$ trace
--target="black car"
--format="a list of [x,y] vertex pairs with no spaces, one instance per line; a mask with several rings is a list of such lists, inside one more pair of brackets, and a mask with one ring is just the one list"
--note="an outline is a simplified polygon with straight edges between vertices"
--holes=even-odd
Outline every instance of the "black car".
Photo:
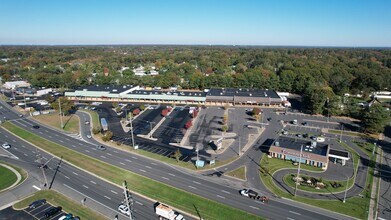
[[44,214],[46,218],[49,218],[60,212],[62,209],[62,207],[58,206],[59,207],[54,207],[49,209],[49,210],[44,213],[46,214]]
[[46,200],[44,199],[40,199],[42,200],[37,200],[33,202],[29,205],[29,208],[33,209],[44,204],[46,204]]
[[33,128],[35,129],[39,129],[41,127],[38,125],[34,125]]

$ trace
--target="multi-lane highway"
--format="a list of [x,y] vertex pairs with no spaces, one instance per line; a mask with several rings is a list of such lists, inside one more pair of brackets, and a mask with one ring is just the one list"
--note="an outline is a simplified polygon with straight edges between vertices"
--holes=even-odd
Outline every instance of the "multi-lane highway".
[[[198,195],[218,202],[223,203],[250,213],[272,219],[350,219],[347,217],[333,212],[277,198],[272,198],[268,204],[261,204],[239,195],[237,187],[233,184],[224,185],[219,181],[215,181],[215,179],[206,177],[198,173],[171,166],[158,161],[108,147],[106,151],[94,150],[97,143],[90,143],[77,139],[71,137],[64,133],[54,129],[41,125],[39,129],[34,129],[33,125],[38,123],[30,118],[19,118],[18,113],[14,112],[8,105],[2,102],[1,105],[4,109],[0,109],[9,120],[14,118],[13,123],[31,132],[76,151],[128,170],[153,179]],[[107,200],[107,193],[97,189],[93,190],[87,183],[91,183],[91,179],[97,179],[85,174],[83,180],[78,179],[81,175],[73,174],[81,171],[74,168],[71,169],[76,169],[65,175],[70,178],[62,177],[62,181],[67,182],[67,186],[77,187],[80,192],[90,191],[90,197],[100,202]],[[252,171],[252,178],[258,178],[258,171]],[[248,151],[244,156],[252,158]],[[12,150],[16,151],[21,149],[20,147]],[[150,204],[143,200],[141,203]],[[149,212],[153,212],[152,205]],[[88,187],[79,188],[84,185]],[[121,201],[117,200],[117,204]],[[104,187],[105,191],[108,188]]]

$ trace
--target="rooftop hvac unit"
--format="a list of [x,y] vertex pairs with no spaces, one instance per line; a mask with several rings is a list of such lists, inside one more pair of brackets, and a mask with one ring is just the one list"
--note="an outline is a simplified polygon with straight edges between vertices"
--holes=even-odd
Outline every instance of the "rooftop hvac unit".
[[275,144],[275,146],[280,146],[278,141],[276,141]]

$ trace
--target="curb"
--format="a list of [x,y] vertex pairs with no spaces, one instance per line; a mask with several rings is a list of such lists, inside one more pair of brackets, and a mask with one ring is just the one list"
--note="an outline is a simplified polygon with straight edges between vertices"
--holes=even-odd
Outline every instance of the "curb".
[[0,193],[4,191],[8,190],[16,186],[20,183],[21,183],[22,176],[21,175],[17,170],[10,166],[6,164],[2,163],[0,163],[0,166],[2,166],[10,170],[17,176],[17,180],[10,186],[4,189],[0,190]]

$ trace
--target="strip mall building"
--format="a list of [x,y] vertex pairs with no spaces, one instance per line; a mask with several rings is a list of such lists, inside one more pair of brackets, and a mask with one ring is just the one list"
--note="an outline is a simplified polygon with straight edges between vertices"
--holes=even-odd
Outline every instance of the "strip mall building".
[[89,86],[79,88],[76,90],[65,92],[65,96],[71,100],[80,101],[103,102],[101,101],[118,102],[130,102],[153,103],[181,104],[190,105],[197,105],[222,106],[227,104],[232,106],[239,105],[277,106],[281,105],[282,99],[275,91],[271,90],[247,89],[219,88],[213,88],[209,90],[200,91],[160,90],[147,89],[137,86]]

